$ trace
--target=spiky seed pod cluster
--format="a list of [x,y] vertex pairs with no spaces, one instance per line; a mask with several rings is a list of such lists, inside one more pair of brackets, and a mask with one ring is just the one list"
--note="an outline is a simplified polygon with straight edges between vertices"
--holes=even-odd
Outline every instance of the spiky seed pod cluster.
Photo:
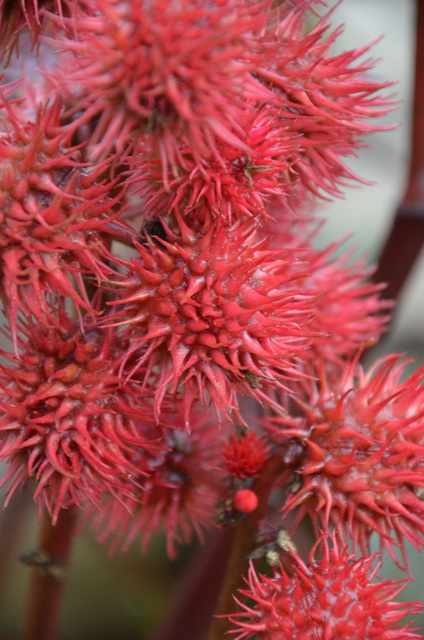
[[139,475],[135,477],[138,489],[130,499],[117,499],[112,496],[105,500],[100,511],[94,518],[93,525],[102,542],[113,534],[111,549],[116,550],[120,545],[124,551],[137,539],[144,552],[153,534],[161,531],[165,531],[169,558],[175,557],[178,544],[187,544],[195,534],[203,542],[204,532],[213,527],[217,501],[224,491],[222,460],[222,443],[231,425],[223,420],[218,431],[216,420],[206,414],[204,409],[192,411],[190,435],[185,428],[182,406],[177,412],[175,408],[166,413],[162,427],[145,422],[140,424],[140,431],[147,440],[159,437],[161,444],[160,455],[152,455],[147,452],[135,452],[131,458],[134,465],[147,470],[148,476]]
[[[305,35],[307,11],[319,2],[312,0],[209,0],[20,0],[20,6],[0,0],[0,12],[9,9],[11,19],[0,30],[11,48],[24,21],[35,37],[42,28],[41,6],[48,11],[53,34],[42,43],[60,50],[58,69],[47,75],[66,98],[66,110],[57,101],[41,107],[34,121],[24,123],[20,109],[3,100],[0,142],[0,240],[1,282],[16,349],[0,370],[0,459],[10,464],[1,483],[12,493],[31,478],[36,481],[35,499],[57,520],[60,510],[90,502],[99,511],[94,523],[102,540],[114,536],[113,548],[140,539],[143,548],[158,529],[166,532],[169,556],[175,555],[176,546],[211,526],[217,500],[225,504],[222,522],[264,510],[267,499],[257,488],[269,451],[264,439],[247,428],[236,394],[247,393],[285,416],[265,425],[274,441],[271,470],[263,473],[270,490],[297,469],[304,483],[287,498],[285,512],[298,508],[298,522],[309,513],[317,529],[333,527],[367,551],[370,532],[377,531],[388,549],[407,538],[419,548],[424,538],[422,495],[424,484],[421,372],[405,384],[399,382],[403,365],[389,360],[367,374],[348,364],[340,381],[326,372],[360,345],[380,336],[385,320],[377,286],[362,283],[367,269],[330,256],[332,251],[308,251],[310,234],[295,236],[286,213],[309,193],[339,195],[342,184],[356,177],[342,160],[357,148],[362,134],[383,128],[363,121],[390,109],[390,100],[378,94],[388,85],[363,78],[371,63],[358,61],[368,47],[331,57],[329,51],[340,31],[327,34],[326,17]],[[394,584],[370,585],[371,558],[358,561],[324,544],[324,559],[306,566],[295,556],[294,577],[281,570],[272,578],[258,577],[251,568],[249,596],[255,601],[238,619],[238,638],[377,638],[417,637],[406,627],[396,626],[401,617]],[[131,262],[109,253],[111,228],[134,233],[120,220],[125,189],[113,198],[115,183],[101,181],[111,167],[128,170],[126,182],[141,197],[143,228]],[[284,207],[276,246],[264,229],[269,221],[271,197]],[[211,422],[197,413],[197,400],[214,404],[216,420]],[[65,299],[73,301],[79,322],[65,316]],[[18,340],[19,311],[32,316]],[[293,390],[303,414],[284,415],[285,407],[293,407]],[[102,305],[101,293],[87,294],[102,281],[109,305]],[[306,375],[319,370],[318,357],[324,371],[321,385]],[[237,427],[223,420],[233,412]]]
[[[75,55],[69,60],[68,89],[76,88],[74,112],[84,112],[74,121],[78,125],[102,114],[90,143],[94,155],[99,158],[115,147],[122,151],[135,136],[150,132],[162,160],[173,165],[178,162],[179,144],[188,145],[194,155],[220,155],[214,140],[232,141],[236,147],[248,149],[240,139],[244,134],[237,121],[245,109],[245,101],[256,94],[263,95],[267,93],[251,75],[257,56],[250,45],[250,35],[262,27],[264,2],[244,3],[228,0],[206,4],[198,0],[156,0],[149,2],[134,0],[92,0],[94,16],[76,15],[70,26],[70,38],[59,41],[59,46]],[[77,42],[72,38],[74,29],[78,36]],[[63,86],[63,78],[57,79]]]
[[0,460],[8,460],[8,468],[0,484],[9,484],[9,497],[32,477],[36,483],[34,497],[41,506],[45,505],[56,521],[60,509],[75,505],[80,507],[87,502],[98,505],[103,494],[108,492],[119,497],[132,494],[135,490],[129,478],[147,472],[131,460],[131,451],[156,451],[158,445],[148,441],[137,431],[137,421],[151,416],[138,399],[140,392],[118,375],[118,362],[123,350],[122,342],[116,340],[112,332],[86,326],[83,335],[78,325],[63,313],[59,317],[62,329],[48,329],[45,325],[30,323],[19,343],[21,354],[19,359],[10,354],[2,353],[9,361],[0,370],[1,395],[0,410]]
[[256,242],[255,229],[248,224],[228,228],[216,223],[204,234],[193,232],[179,219],[179,234],[167,229],[167,240],[151,237],[145,245],[137,245],[138,256],[127,263],[125,277],[113,282],[117,297],[112,303],[120,308],[104,321],[109,325],[124,325],[124,332],[131,341],[130,354],[137,352],[138,365],[147,369],[146,377],[154,370],[159,370],[155,406],[158,413],[163,396],[169,387],[173,393],[183,383],[185,400],[188,408],[195,398],[211,399],[226,412],[237,407],[235,392],[247,392],[260,399],[261,380],[271,378],[276,386],[284,386],[286,379],[299,377],[293,358],[307,347],[310,333],[305,325],[311,314],[312,298],[300,294],[290,269],[292,262],[299,260],[293,252],[264,250],[262,242]]
[[393,101],[378,92],[394,84],[389,82],[376,82],[366,78],[365,73],[374,67],[370,59],[360,63],[359,59],[369,51],[371,45],[332,56],[329,51],[341,33],[340,28],[329,33],[328,20],[332,11],[327,14],[311,29],[307,30],[305,21],[309,16],[308,5],[292,6],[287,2],[287,8],[276,15],[271,14],[269,25],[260,39],[261,45],[266,52],[266,62],[256,68],[255,75],[274,96],[279,116],[286,124],[289,131],[300,134],[299,144],[291,159],[293,172],[298,175],[298,189],[293,192],[297,199],[297,204],[309,194],[320,195],[323,191],[333,196],[341,196],[340,187],[353,180],[361,180],[344,162],[343,158],[354,154],[360,143],[361,135],[391,127],[371,124],[368,120],[386,113],[393,108]]
[[50,315],[47,299],[49,293],[69,297],[77,307],[91,310],[82,275],[86,273],[100,281],[113,272],[106,262],[109,255],[107,240],[108,224],[116,218],[116,200],[109,196],[111,185],[98,180],[103,173],[101,165],[94,169],[82,162],[78,149],[71,145],[70,136],[60,129],[61,101],[57,100],[40,108],[35,121],[21,124],[12,105],[6,102],[7,114],[0,122],[3,130],[0,136],[0,160],[2,168],[0,179],[0,249],[1,283],[5,305],[8,310],[14,338],[16,341],[16,324],[18,311],[31,312],[41,321],[47,316],[52,324],[55,319]]
[[339,640],[344,637],[353,640],[410,640],[423,637],[415,633],[410,624],[399,624],[405,615],[421,613],[423,607],[417,602],[402,603],[394,600],[405,585],[407,580],[377,582],[373,581],[379,565],[374,566],[376,555],[358,560],[349,555],[347,548],[341,550],[336,546],[331,549],[325,540],[323,547],[323,557],[317,561],[312,553],[308,566],[293,552],[293,573],[289,574],[281,565],[270,578],[256,573],[253,564],[249,566],[248,589],[241,591],[241,595],[249,598],[253,603],[236,600],[243,610],[230,616],[235,627],[231,630],[237,640],[304,640],[313,638],[329,640]]
[[395,558],[394,548],[400,545],[406,564],[405,539],[418,548],[422,548],[424,541],[424,504],[422,497],[424,486],[424,392],[422,368],[401,382],[407,362],[397,356],[389,355],[379,360],[365,373],[354,362],[347,366],[341,378],[330,385],[326,384],[324,372],[320,384],[308,389],[304,404],[299,400],[306,417],[275,419],[273,429],[276,438],[297,437],[305,448],[299,470],[300,488],[288,496],[284,508],[285,513],[297,508],[296,524],[307,514],[318,531],[322,526],[326,532],[331,526],[343,541],[349,536],[364,554],[368,552],[370,535],[375,531],[380,537],[382,546]]

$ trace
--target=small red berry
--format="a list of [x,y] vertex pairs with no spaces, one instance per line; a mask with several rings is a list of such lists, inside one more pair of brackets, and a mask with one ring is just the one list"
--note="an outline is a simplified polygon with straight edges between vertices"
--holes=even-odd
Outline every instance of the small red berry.
[[297,137],[289,134],[280,126],[278,117],[274,114],[270,117],[270,106],[256,110],[252,109],[239,118],[243,142],[250,148],[249,152],[235,147],[230,141],[219,143],[219,158],[213,155],[201,157],[187,146],[181,148],[182,159],[177,169],[170,165],[166,174],[161,159],[149,144],[140,145],[137,157],[137,171],[129,178],[144,200],[143,210],[146,218],[178,210],[191,226],[202,223],[206,214],[230,223],[243,219],[265,217],[268,200],[271,195],[278,195],[280,204],[293,188],[287,177],[290,166],[288,159],[298,143]]
[[246,514],[251,513],[257,508],[258,504],[258,498],[256,494],[252,491],[248,489],[242,489],[237,491],[233,499],[233,505],[235,509],[241,513],[245,513]]

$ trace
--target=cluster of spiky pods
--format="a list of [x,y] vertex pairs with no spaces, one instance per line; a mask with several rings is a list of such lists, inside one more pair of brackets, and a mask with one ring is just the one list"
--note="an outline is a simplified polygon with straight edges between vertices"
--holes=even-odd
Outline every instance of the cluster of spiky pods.
[[[379,297],[382,286],[371,281],[372,270],[337,243],[321,251],[313,244],[320,226],[312,211],[317,198],[341,196],[343,185],[358,179],[345,162],[367,133],[388,128],[371,121],[394,107],[386,84],[369,79],[368,47],[336,54],[330,51],[341,30],[330,27],[330,14],[320,0],[0,0],[3,73],[0,102],[0,287],[11,351],[3,351],[0,372],[0,457],[8,503],[19,488],[30,484],[41,515],[47,513],[54,527],[65,510],[77,510],[112,547],[125,550],[135,540],[144,549],[154,533],[164,530],[170,557],[194,536],[208,541],[214,528],[234,527],[243,543],[246,582],[218,611],[218,624],[239,640],[420,638],[401,616],[421,610],[417,602],[402,606],[393,600],[404,583],[375,580],[379,561],[370,555],[370,535],[379,536],[381,548],[409,573],[405,542],[424,547],[424,368],[404,379],[406,360],[390,354],[364,372],[359,358],[385,332],[390,304]],[[309,538],[313,547],[309,560],[298,555],[295,540]],[[270,565],[263,576],[255,565],[264,557]],[[213,625],[210,639],[220,637]]]

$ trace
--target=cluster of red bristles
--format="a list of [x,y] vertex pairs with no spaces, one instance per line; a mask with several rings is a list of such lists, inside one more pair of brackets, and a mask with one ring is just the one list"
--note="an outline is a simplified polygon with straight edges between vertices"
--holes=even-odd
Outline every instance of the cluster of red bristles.
[[[0,43],[5,75],[0,97],[0,288],[12,351],[3,355],[0,371],[0,460],[6,461],[7,503],[19,487],[33,483],[35,500],[57,520],[62,509],[83,508],[101,537],[124,550],[137,538],[143,548],[157,530],[165,531],[170,556],[196,532],[201,541],[212,526],[236,525],[243,517],[257,518],[257,528],[266,526],[268,500],[257,488],[266,473],[283,514],[295,511],[292,535],[309,516],[324,554],[305,563],[293,552],[275,544],[287,567],[277,566],[272,577],[258,576],[252,564],[240,612],[233,615],[236,637],[269,640],[320,638],[390,639],[419,637],[407,626],[398,626],[404,611],[393,600],[400,588],[397,583],[374,583],[369,544],[373,532],[399,565],[398,547],[408,570],[404,541],[424,547],[424,369],[401,381],[406,363],[397,356],[388,356],[364,373],[359,358],[384,332],[389,304],[378,296],[383,287],[368,280],[373,269],[338,254],[338,243],[320,251],[312,244],[320,227],[309,212],[315,198],[340,195],[344,184],[357,178],[344,161],[359,145],[363,134],[387,128],[370,120],[391,110],[393,102],[383,91],[390,85],[366,78],[373,61],[361,59],[368,47],[333,55],[330,50],[340,31],[331,29],[319,0],[50,0],[0,0]],[[57,54],[47,71],[31,79],[11,77],[30,46],[32,56]],[[344,545],[350,541],[363,557],[349,556]],[[421,608],[412,602],[404,612],[417,612]]]

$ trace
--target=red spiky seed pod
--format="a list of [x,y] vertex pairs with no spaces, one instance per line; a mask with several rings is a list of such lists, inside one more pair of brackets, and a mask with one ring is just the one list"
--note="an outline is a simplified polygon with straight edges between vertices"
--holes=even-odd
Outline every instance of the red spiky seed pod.
[[348,554],[347,548],[340,550],[336,546],[330,550],[328,543],[324,541],[323,558],[316,561],[313,550],[308,566],[293,552],[293,573],[289,574],[282,566],[275,570],[273,577],[258,575],[251,562],[248,577],[248,588],[241,591],[241,595],[250,599],[250,604],[236,599],[242,610],[229,616],[234,625],[231,632],[236,640],[302,640],[308,639],[337,640],[344,638],[351,640],[410,640],[422,637],[415,633],[410,623],[399,625],[405,615],[422,613],[423,606],[417,602],[402,603],[394,600],[405,585],[407,580],[373,582],[379,566],[373,567],[377,555],[358,560]]
[[390,126],[369,123],[369,119],[385,114],[393,109],[394,101],[380,94],[381,90],[394,84],[389,82],[378,82],[366,78],[366,72],[374,68],[373,60],[358,61],[367,54],[371,45],[334,55],[330,55],[330,49],[341,33],[341,27],[328,34],[328,20],[332,12],[328,12],[312,29],[307,29],[307,21],[310,16],[308,2],[294,7],[289,3],[284,3],[283,10],[276,14],[270,13],[269,26],[258,40],[258,49],[263,48],[264,59],[255,70],[255,75],[274,96],[274,101],[268,99],[269,103],[276,104],[278,116],[290,132],[299,134],[299,143],[291,158],[294,179],[298,184],[292,193],[298,205],[309,193],[318,196],[323,192],[335,196],[342,196],[340,187],[353,180],[365,181],[358,177],[344,162],[345,157],[352,156],[361,144],[361,135],[390,128]]
[[314,316],[309,327],[317,332],[307,356],[315,363],[325,359],[328,363],[352,356],[359,348],[377,343],[383,333],[390,318],[386,311],[394,305],[391,301],[380,298],[379,293],[385,288],[385,284],[377,284],[369,279],[376,269],[366,265],[362,259],[352,261],[352,251],[346,250],[338,254],[342,242],[335,242],[323,250],[311,249],[305,253],[304,259],[308,264],[309,275],[298,282],[305,293],[316,296]]
[[113,272],[106,260],[111,257],[107,247],[108,225],[118,216],[114,210],[117,200],[110,196],[112,184],[97,181],[105,168],[100,166],[96,168],[82,162],[78,149],[71,145],[69,134],[60,129],[61,102],[57,100],[40,108],[35,122],[20,123],[11,103],[5,103],[7,114],[1,122],[3,130],[0,136],[0,160],[2,168],[0,179],[0,266],[3,300],[8,311],[14,340],[16,344],[16,326],[18,311],[35,314],[40,321],[46,316],[52,324],[55,318],[50,314],[47,299],[49,294],[62,295],[71,299],[76,306],[91,310],[83,279],[84,273],[101,281]]
[[292,418],[288,416],[274,419],[272,429],[276,439],[297,437],[303,444],[304,452],[297,476],[301,482],[297,491],[288,495],[283,509],[286,513],[297,508],[295,527],[306,514],[310,517],[316,530],[334,528],[338,536],[345,541],[348,535],[364,554],[368,552],[370,535],[375,532],[379,535],[381,544],[397,562],[394,549],[400,546],[406,566],[405,538],[418,549],[424,545],[424,504],[422,497],[424,486],[424,404],[423,367],[401,383],[407,361],[402,361],[398,355],[389,355],[379,360],[365,373],[353,362],[346,365],[343,375],[329,385],[322,370],[320,387],[305,383],[305,400],[297,399],[306,417]]
[[323,249],[318,249],[314,246],[323,224],[303,217],[295,224],[278,218],[281,213],[281,207],[274,202],[270,214],[273,218],[267,219],[264,232],[269,236],[271,248],[282,246],[303,251],[302,270],[306,266],[307,275],[299,279],[298,284],[303,292],[315,297],[314,315],[309,327],[317,332],[306,355],[313,365],[324,360],[327,373],[330,363],[344,365],[339,359],[351,357],[358,349],[376,344],[385,330],[390,317],[387,310],[392,308],[394,302],[380,298],[380,293],[387,285],[375,283],[371,279],[376,267],[367,265],[364,256],[354,259],[355,247],[349,248],[344,240],[335,241]]
[[83,335],[76,323],[61,313],[58,318],[62,329],[48,329],[42,324],[31,324],[24,328],[25,336],[20,339],[21,358],[2,352],[10,363],[1,366],[0,374],[0,460],[8,463],[0,485],[9,484],[8,500],[18,487],[27,484],[32,477],[36,483],[34,497],[40,506],[45,505],[55,521],[60,510],[74,505],[81,506],[87,502],[98,505],[102,496],[107,492],[120,497],[134,493],[130,478],[145,473],[139,464],[133,465],[129,454],[135,449],[154,453],[157,447],[138,434],[136,423],[142,417],[146,420],[152,413],[152,407],[144,409],[139,390],[118,375],[118,362],[124,346],[115,339],[112,332],[87,325]]
[[43,28],[44,20],[44,15],[46,11],[54,12],[61,16],[65,14],[73,7],[75,8],[78,3],[82,4],[86,0],[0,0],[0,59],[5,55],[9,57],[18,41],[19,35],[24,28],[27,27],[34,45]]
[[286,197],[288,189],[292,188],[287,173],[290,166],[287,160],[298,141],[279,125],[279,121],[275,114],[270,115],[270,107],[248,110],[239,121],[244,133],[242,139],[250,151],[242,151],[223,141],[216,145],[221,157],[195,157],[189,148],[181,148],[178,166],[169,167],[168,174],[164,174],[161,158],[154,156],[148,147],[141,145],[135,159],[137,170],[131,177],[144,202],[143,210],[146,217],[171,212],[176,208],[192,226],[199,225],[199,218],[206,210],[212,218],[221,217],[229,224],[250,217],[266,217],[266,202],[271,195],[278,195],[282,200]]
[[178,544],[187,544],[195,533],[200,541],[204,541],[204,532],[213,526],[217,501],[226,490],[223,481],[224,473],[222,467],[222,442],[230,427],[230,423],[222,422],[219,429],[216,420],[207,415],[204,409],[192,411],[190,435],[185,428],[182,406],[176,408],[173,400],[173,408],[166,411],[163,423],[156,425],[139,422],[140,433],[147,439],[159,439],[161,443],[161,457],[140,451],[132,456],[132,463],[148,471],[148,476],[136,476],[138,491],[129,499],[111,497],[105,500],[99,513],[94,517],[93,525],[101,541],[112,538],[111,550],[115,551],[120,546],[124,552],[137,539],[144,552],[154,533],[165,532],[169,558],[176,557]]
[[245,432],[240,436],[231,435],[223,451],[224,464],[230,475],[240,480],[258,476],[267,458],[268,449],[263,438],[258,437],[254,430],[250,430]]
[[137,351],[138,366],[146,369],[146,380],[151,371],[158,370],[155,406],[158,413],[163,396],[169,387],[172,393],[183,383],[187,411],[195,398],[213,401],[225,411],[237,408],[236,392],[246,392],[261,399],[261,381],[270,379],[273,385],[285,388],[284,381],[299,375],[293,358],[308,345],[309,332],[304,323],[310,318],[313,300],[299,292],[290,267],[298,258],[293,252],[264,250],[262,242],[257,242],[255,227],[237,224],[230,228],[214,223],[204,235],[191,230],[180,220],[180,230],[178,234],[167,228],[167,241],[158,238],[150,239],[143,245],[136,245],[139,256],[125,264],[127,274],[113,283],[118,295],[111,303],[122,308],[103,320],[109,325],[122,325],[131,342],[129,356]]
[[[177,161],[180,144],[189,146],[193,154],[209,156],[215,145],[214,139],[233,143],[236,147],[248,150],[241,140],[243,133],[237,121],[245,109],[245,101],[256,94],[268,94],[250,73],[254,68],[257,56],[249,45],[251,34],[258,31],[264,22],[261,13],[264,3],[241,3],[233,0],[205,3],[200,0],[155,0],[151,2],[136,0],[92,0],[94,17],[76,15],[70,23],[70,38],[57,41],[61,49],[71,51],[74,55],[69,61],[65,84],[62,76],[57,78],[62,89],[72,94],[73,113],[79,114],[74,123],[76,127],[101,115],[90,143],[94,157],[102,157],[115,147],[122,152],[136,135],[152,133],[165,169]],[[73,39],[74,32],[78,33],[78,40]]]

